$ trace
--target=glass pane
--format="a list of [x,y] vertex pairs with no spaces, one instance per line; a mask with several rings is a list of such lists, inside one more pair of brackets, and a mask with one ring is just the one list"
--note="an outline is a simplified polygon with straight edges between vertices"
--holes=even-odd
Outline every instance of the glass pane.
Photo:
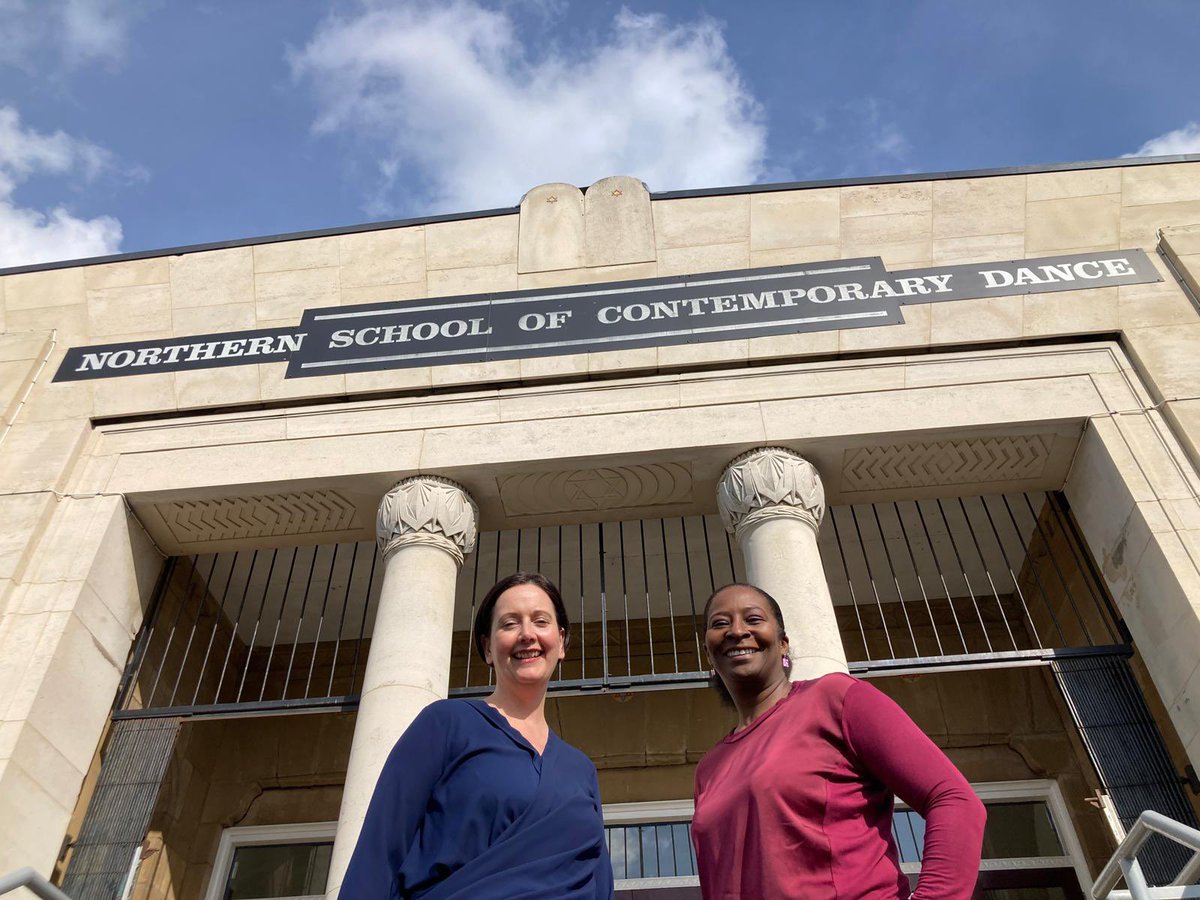
[[1054,827],[1047,804],[1042,801],[1017,802],[988,804],[983,850],[983,859],[1055,856],[1065,855],[1065,851]]
[[608,837],[610,855],[615,879],[624,879],[628,877],[626,864],[625,851],[624,828],[616,827],[606,828],[606,833]]
[[691,876],[695,874],[689,829],[689,823],[676,823],[671,825],[675,865],[675,874],[682,876]]
[[655,826],[651,825],[639,827],[642,855],[643,877],[652,878],[659,876],[658,863],[658,855],[655,831]]
[[225,894],[226,900],[250,900],[254,898],[284,898],[325,894],[332,843],[304,844],[240,847],[236,849]]

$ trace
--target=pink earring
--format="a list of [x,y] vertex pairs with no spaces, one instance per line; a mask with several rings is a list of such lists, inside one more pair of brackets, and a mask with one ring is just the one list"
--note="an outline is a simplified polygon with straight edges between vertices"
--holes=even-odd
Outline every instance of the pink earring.
[[790,658],[785,656],[782,660],[782,666],[785,672],[790,670],[791,666],[791,662]]

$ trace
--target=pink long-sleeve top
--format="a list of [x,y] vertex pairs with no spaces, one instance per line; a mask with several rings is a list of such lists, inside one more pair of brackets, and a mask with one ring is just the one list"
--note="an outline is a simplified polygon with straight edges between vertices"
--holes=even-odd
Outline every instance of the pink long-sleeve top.
[[956,767],[893,701],[870,685],[843,674],[794,683],[788,696],[740,731],[732,733],[705,755],[696,769],[693,833],[704,900],[896,900],[910,895],[907,877],[901,873],[891,830],[894,794],[924,817],[926,824],[923,863],[914,900],[969,900],[978,872],[985,816],[984,807]]

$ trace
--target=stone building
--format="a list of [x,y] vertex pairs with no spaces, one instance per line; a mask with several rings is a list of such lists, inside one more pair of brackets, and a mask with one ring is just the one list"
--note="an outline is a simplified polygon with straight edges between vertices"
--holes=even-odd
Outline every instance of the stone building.
[[[500,573],[539,568],[562,585],[574,621],[572,648],[547,706],[553,728],[597,762],[620,897],[698,897],[688,836],[694,763],[732,724],[708,689],[696,612],[716,584],[750,578],[781,599],[802,677],[845,668],[891,694],[964,771],[991,809],[980,896],[1081,897],[1129,823],[1146,807],[1195,823],[1200,728],[1200,156],[1055,167],[652,194],[634,177],[534,187],[515,208],[0,271],[3,429],[0,444],[0,873],[28,864],[55,878],[74,899],[334,896],[381,758],[416,711],[437,697],[486,694],[489,672],[467,650],[472,606]],[[906,871],[918,872],[921,821],[901,808],[895,829]],[[1151,877],[1169,877],[1179,860],[1161,846],[1146,858]]]

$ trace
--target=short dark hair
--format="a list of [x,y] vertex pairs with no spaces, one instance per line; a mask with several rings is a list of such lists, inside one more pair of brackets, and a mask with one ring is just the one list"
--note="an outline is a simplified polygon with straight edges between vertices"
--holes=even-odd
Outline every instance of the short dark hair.
[[[752,584],[743,582],[734,582],[718,588],[710,595],[705,604],[703,613],[705,630],[707,630],[707,621],[710,608],[713,601],[717,595],[731,588],[744,588],[754,592],[767,602],[778,625],[781,637],[787,638],[784,618],[781,608],[776,600],[762,588]],[[709,679],[709,686],[717,692],[723,705],[733,708],[735,704],[732,696],[714,669]]]
[[570,632],[570,623],[565,604],[558,588],[552,581],[540,573],[516,572],[500,580],[487,592],[477,611],[473,625],[473,640],[475,648],[480,657],[486,664],[485,640],[490,636],[496,603],[501,595],[510,588],[526,584],[534,585],[544,591],[550,599],[554,608],[557,626],[566,634],[565,643],[569,644]]

